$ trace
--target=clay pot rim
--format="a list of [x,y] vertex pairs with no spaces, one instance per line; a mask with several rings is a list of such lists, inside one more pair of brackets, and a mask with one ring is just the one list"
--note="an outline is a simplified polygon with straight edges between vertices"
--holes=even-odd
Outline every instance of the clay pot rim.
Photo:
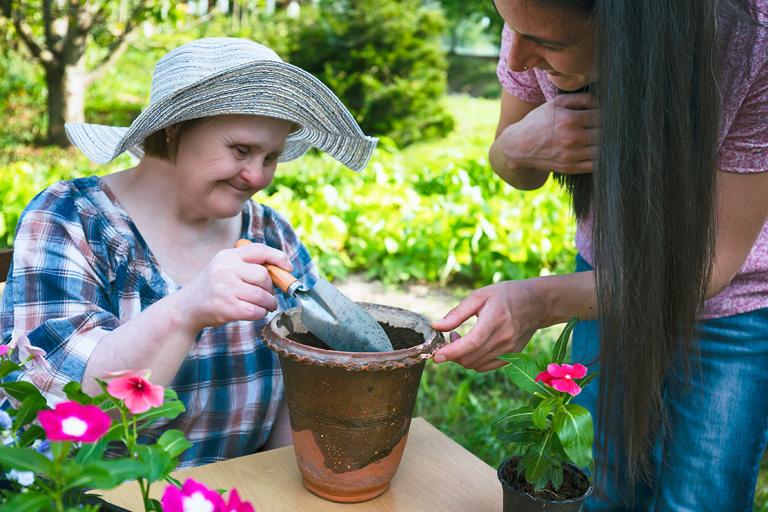
[[409,367],[419,364],[432,357],[435,351],[446,344],[445,337],[439,332],[431,328],[431,323],[425,316],[405,309],[378,304],[359,302],[359,304],[367,308],[387,310],[401,312],[424,321],[432,335],[422,343],[408,348],[386,352],[349,352],[329,350],[305,345],[286,338],[277,334],[277,323],[281,315],[299,314],[300,308],[292,308],[284,311],[270,320],[262,331],[262,336],[268,348],[282,356],[301,363],[317,366],[332,367],[339,367],[352,370],[375,371]]
[[[497,477],[503,488],[524,496],[537,503],[547,504],[564,505],[584,501],[591,495],[594,489],[594,480],[586,476],[590,487],[580,496],[565,500],[548,500],[534,496],[527,492],[518,489],[510,485],[508,481],[502,476],[502,470],[507,464],[514,463],[521,457],[515,456],[506,459],[500,463],[497,469]],[[571,464],[567,464],[582,473],[586,475],[583,470]]]

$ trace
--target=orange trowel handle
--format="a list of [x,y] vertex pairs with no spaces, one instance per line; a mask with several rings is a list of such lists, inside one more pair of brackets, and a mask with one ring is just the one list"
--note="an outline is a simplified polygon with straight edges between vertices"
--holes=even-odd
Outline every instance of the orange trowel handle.
[[[287,292],[292,284],[298,279],[287,271],[277,266],[270,264],[264,264],[264,266],[267,270],[273,283],[284,292]],[[235,247],[240,247],[251,243],[249,240],[241,239],[236,242]]]

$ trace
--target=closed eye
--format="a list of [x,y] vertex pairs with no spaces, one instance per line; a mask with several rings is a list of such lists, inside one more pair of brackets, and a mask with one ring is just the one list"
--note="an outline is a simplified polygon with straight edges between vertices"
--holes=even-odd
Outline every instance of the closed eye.
[[235,145],[233,148],[238,157],[244,158],[245,157],[249,155],[251,150],[250,146],[240,145]]

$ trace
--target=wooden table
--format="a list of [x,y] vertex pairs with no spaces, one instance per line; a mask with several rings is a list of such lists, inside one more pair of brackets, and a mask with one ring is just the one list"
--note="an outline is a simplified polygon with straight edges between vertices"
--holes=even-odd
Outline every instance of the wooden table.
[[[178,471],[173,475],[179,479],[193,478],[213,489],[235,487],[243,499],[250,501],[258,512],[323,512],[327,511],[362,512],[467,512],[500,511],[502,506],[502,491],[494,469],[456,443],[422,418],[415,418],[412,423],[402,461],[389,490],[373,500],[357,504],[338,504],[321,499],[305,489],[295,460],[293,447],[287,447],[193,468]],[[143,510],[138,485],[132,481],[104,494],[105,500],[132,510]],[[167,484],[153,485],[152,496],[159,497]]]

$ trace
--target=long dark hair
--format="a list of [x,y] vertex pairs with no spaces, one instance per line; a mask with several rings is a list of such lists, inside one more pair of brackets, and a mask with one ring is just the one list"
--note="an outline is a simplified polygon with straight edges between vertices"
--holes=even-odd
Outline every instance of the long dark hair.
[[688,373],[687,356],[695,351],[696,318],[705,296],[714,256],[714,199],[720,106],[719,81],[724,26],[754,18],[748,0],[534,0],[539,5],[578,10],[592,18],[596,30],[595,63],[598,80],[592,87],[599,99],[602,137],[596,166],[592,175],[562,175],[558,178],[572,194],[574,210],[579,219],[592,212],[597,296],[601,330],[599,427],[603,434],[598,444],[599,462],[605,464],[609,439],[627,458],[629,480],[648,475],[648,452],[666,417],[661,394],[676,362]]

